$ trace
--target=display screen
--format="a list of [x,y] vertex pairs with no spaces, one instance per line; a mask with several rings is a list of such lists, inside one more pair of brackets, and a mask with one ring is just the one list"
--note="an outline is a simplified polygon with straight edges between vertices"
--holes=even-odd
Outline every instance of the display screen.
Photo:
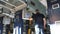
[[25,13],[25,18],[29,18],[30,17],[30,13]]

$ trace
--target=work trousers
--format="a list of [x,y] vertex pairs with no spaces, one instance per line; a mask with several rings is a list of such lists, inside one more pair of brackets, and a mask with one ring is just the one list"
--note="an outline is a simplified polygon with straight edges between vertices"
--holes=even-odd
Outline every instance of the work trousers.
[[41,25],[36,24],[35,27],[35,34],[44,34],[44,30],[43,26],[39,27]]
[[23,34],[22,28],[17,26],[17,28],[16,26],[13,30],[13,34]]

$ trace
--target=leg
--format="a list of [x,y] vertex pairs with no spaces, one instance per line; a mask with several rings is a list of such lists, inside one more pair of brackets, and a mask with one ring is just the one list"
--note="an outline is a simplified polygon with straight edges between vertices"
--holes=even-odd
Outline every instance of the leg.
[[44,34],[44,29],[43,28],[40,29],[41,31],[40,30],[41,34]]
[[14,32],[16,32],[16,28],[13,29],[13,34],[17,34]]
[[16,34],[18,34],[18,25],[16,28]]
[[8,34],[8,33],[10,30],[10,24],[7,24],[6,27],[6,34]]
[[18,30],[19,34],[21,34],[21,28],[20,26]]
[[39,34],[39,30],[38,25],[35,25],[35,34]]

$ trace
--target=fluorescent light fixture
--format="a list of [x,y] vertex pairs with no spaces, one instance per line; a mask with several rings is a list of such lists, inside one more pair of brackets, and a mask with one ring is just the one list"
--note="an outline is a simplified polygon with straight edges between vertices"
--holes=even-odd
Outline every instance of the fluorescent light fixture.
[[47,9],[47,1],[45,0],[39,0],[40,4],[41,2]]
[[52,9],[56,9],[59,8],[59,3],[54,4],[52,5]]

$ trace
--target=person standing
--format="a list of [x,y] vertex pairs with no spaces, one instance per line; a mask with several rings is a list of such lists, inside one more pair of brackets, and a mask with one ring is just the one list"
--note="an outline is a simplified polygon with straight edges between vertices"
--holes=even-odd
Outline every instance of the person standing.
[[45,24],[46,26],[46,20],[44,15],[40,13],[38,9],[36,9],[35,14],[33,14],[31,19],[29,20],[35,20],[35,34],[44,34],[44,29],[46,29]]
[[2,24],[3,20],[3,17],[0,17],[0,34],[3,34],[3,22]]
[[14,20],[14,27],[13,34],[23,34],[23,23],[22,14],[22,10],[18,10],[20,11],[16,12]]
[[10,28],[11,18],[7,16],[4,16],[3,19],[3,23],[5,28],[6,26],[6,34],[10,33]]

